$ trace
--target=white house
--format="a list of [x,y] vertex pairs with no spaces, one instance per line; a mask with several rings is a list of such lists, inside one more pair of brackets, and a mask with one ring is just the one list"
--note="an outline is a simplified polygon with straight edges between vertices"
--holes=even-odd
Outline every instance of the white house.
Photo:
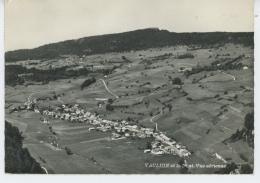
[[248,68],[249,67],[245,66],[244,65],[243,70],[247,70]]
[[146,149],[145,148],[144,153],[150,153],[152,151],[150,149]]

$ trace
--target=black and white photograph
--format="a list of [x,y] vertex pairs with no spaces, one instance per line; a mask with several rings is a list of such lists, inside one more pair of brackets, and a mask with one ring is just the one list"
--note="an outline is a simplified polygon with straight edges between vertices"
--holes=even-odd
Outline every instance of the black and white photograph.
[[254,0],[94,0],[4,0],[4,60],[2,60],[4,76],[2,134],[4,134],[4,174],[62,174],[105,175],[109,174],[122,175],[181,175],[221,175],[254,174],[255,164],[254,85],[255,41],[254,20],[258,15],[254,15]]

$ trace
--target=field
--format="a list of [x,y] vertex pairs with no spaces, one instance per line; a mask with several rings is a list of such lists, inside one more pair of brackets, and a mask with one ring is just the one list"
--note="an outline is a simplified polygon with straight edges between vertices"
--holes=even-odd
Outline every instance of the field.
[[[136,139],[127,138],[116,140],[109,140],[113,135],[109,132],[88,131],[94,125],[87,123],[80,123],[70,122],[30,111],[22,111],[11,113],[12,108],[23,106],[25,102],[39,98],[49,98],[48,100],[40,101],[38,105],[39,109],[59,107],[63,104],[78,105],[83,109],[92,113],[96,113],[109,120],[125,120],[132,124],[153,128],[157,125],[158,130],[181,143],[195,154],[186,159],[188,164],[226,164],[212,155],[216,152],[225,159],[229,159],[227,163],[248,164],[254,168],[254,152],[243,139],[233,143],[225,144],[222,141],[230,137],[238,129],[242,129],[245,115],[254,109],[252,105],[254,99],[253,58],[247,58],[237,62],[248,66],[248,70],[238,69],[226,70],[222,72],[217,70],[211,71],[204,71],[187,76],[183,73],[178,71],[182,68],[203,67],[214,62],[217,54],[230,54],[230,59],[235,58],[242,54],[253,54],[253,49],[239,45],[228,44],[226,49],[212,49],[210,53],[208,49],[203,49],[187,51],[187,47],[180,46],[159,48],[137,51],[118,53],[110,53],[87,56],[83,58],[75,55],[65,55],[61,59],[44,61],[38,60],[16,62],[31,69],[30,61],[36,69],[47,69],[51,66],[56,68],[64,66],[68,66],[75,70],[92,65],[94,69],[114,68],[115,64],[119,67],[106,76],[99,73],[95,74],[96,82],[81,90],[81,84],[87,79],[91,79],[91,75],[74,78],[51,81],[47,84],[34,82],[28,85],[5,86],[5,119],[23,132],[25,146],[36,160],[51,173],[58,174],[103,174],[107,173],[118,174],[178,174],[179,170],[175,168],[146,168],[145,163],[166,163],[177,164],[181,158],[176,155],[168,155],[156,156],[144,153],[143,150],[152,138]],[[174,57],[153,61],[156,57],[169,53],[175,55],[190,53],[194,55],[194,59],[178,59]],[[217,169],[202,169],[190,168],[190,172],[196,174],[213,174]],[[110,111],[106,110],[107,99],[113,99],[114,110]],[[182,85],[174,85],[171,78],[178,78],[182,81]],[[67,155],[64,148],[69,148],[74,155]],[[248,163],[241,159],[240,154],[244,154],[248,159]],[[224,104],[227,111],[220,115]],[[40,122],[44,118],[48,119],[49,123]],[[55,95],[59,95],[58,99],[50,99]],[[39,157],[46,159],[46,163],[42,162]],[[98,106],[98,102],[104,102],[103,106]],[[123,56],[129,61],[123,61]],[[53,144],[58,142],[58,147]],[[245,88],[251,90],[246,92]]]

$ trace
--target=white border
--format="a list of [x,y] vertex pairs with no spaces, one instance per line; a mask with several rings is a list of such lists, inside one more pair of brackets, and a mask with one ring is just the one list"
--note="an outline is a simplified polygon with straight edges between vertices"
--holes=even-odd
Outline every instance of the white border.
[[[259,146],[259,125],[258,123],[260,118],[259,109],[259,105],[260,99],[259,95],[260,91],[260,65],[259,61],[260,55],[259,43],[260,37],[260,0],[255,0],[255,15],[259,15],[255,19],[255,47],[254,51],[255,55],[255,118],[255,162],[254,175],[233,175],[235,176],[227,175],[95,175],[29,175],[10,175],[4,174],[4,130],[4,42],[0,41],[0,58],[1,62],[0,71],[1,76],[0,85],[1,83],[0,93],[2,97],[0,114],[1,118],[1,123],[0,128],[1,134],[0,147],[0,182],[9,182],[7,183],[16,182],[27,182],[45,182],[59,182],[63,183],[80,182],[84,183],[85,182],[111,182],[115,183],[118,182],[122,183],[149,182],[195,182],[209,182],[211,183],[228,182],[244,183],[249,182],[259,182],[260,178],[259,165]],[[4,0],[0,0],[0,30],[1,40],[4,40]]]

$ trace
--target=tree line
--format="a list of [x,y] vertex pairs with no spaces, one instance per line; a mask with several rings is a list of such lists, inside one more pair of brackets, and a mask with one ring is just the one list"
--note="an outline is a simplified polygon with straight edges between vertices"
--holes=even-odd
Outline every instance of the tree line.
[[198,45],[202,48],[209,48],[209,45],[223,44],[230,43],[237,44],[241,44],[245,46],[254,46],[254,32],[239,32],[235,33],[223,32],[197,33],[175,33],[164,30],[144,29],[142,30],[138,30],[127,32],[115,34],[111,34],[87,37],[82,38],[77,40],[69,40],[61,42],[48,44],[32,49],[24,49],[6,52],[5,55],[5,62],[12,62],[21,60],[44,59],[53,59],[58,58],[62,55],[70,54],[79,55],[88,55],[104,53],[111,52],[121,52],[135,50],[140,50],[145,49],[179,45]]
[[84,81],[81,85],[81,90],[82,90],[86,87],[96,82],[96,79],[94,78],[90,78],[92,79],[88,79]]
[[36,162],[34,158],[32,158],[27,148],[23,148],[22,146],[22,142],[23,138],[18,128],[13,126],[9,123],[5,121],[5,172],[8,173],[16,173],[20,174],[23,173],[38,174],[42,174],[43,172],[41,167],[39,163]]
[[187,70],[186,69],[185,74],[187,78],[191,75],[199,73],[203,71],[210,71],[223,70],[238,69],[238,70],[243,68],[242,62],[238,64],[234,62],[236,62],[244,58],[244,55],[241,55],[232,59],[227,59],[229,58],[223,59],[222,59],[212,62],[211,65],[207,65],[194,67],[193,66],[191,70]]
[[232,134],[230,138],[223,142],[229,142],[231,143],[242,139],[243,140],[247,142],[250,147],[254,148],[254,113],[252,112],[247,114],[246,115],[244,119],[244,125],[243,129],[239,130],[238,130],[233,134]]
[[[51,69],[46,70],[42,70],[34,68],[27,69],[27,68],[20,65],[6,65],[5,68],[5,84],[8,85],[12,86],[19,85],[23,84],[26,80],[31,81],[39,82],[43,82],[43,84],[47,84],[50,81],[54,81],[60,79],[65,79],[82,76],[88,76],[88,74],[93,73],[102,73],[103,75],[107,75],[117,68],[118,67],[114,67],[111,69],[104,69],[94,70],[85,68],[81,68],[77,70],[68,70],[69,67],[67,66]],[[24,74],[23,76],[19,76],[20,74]]]

